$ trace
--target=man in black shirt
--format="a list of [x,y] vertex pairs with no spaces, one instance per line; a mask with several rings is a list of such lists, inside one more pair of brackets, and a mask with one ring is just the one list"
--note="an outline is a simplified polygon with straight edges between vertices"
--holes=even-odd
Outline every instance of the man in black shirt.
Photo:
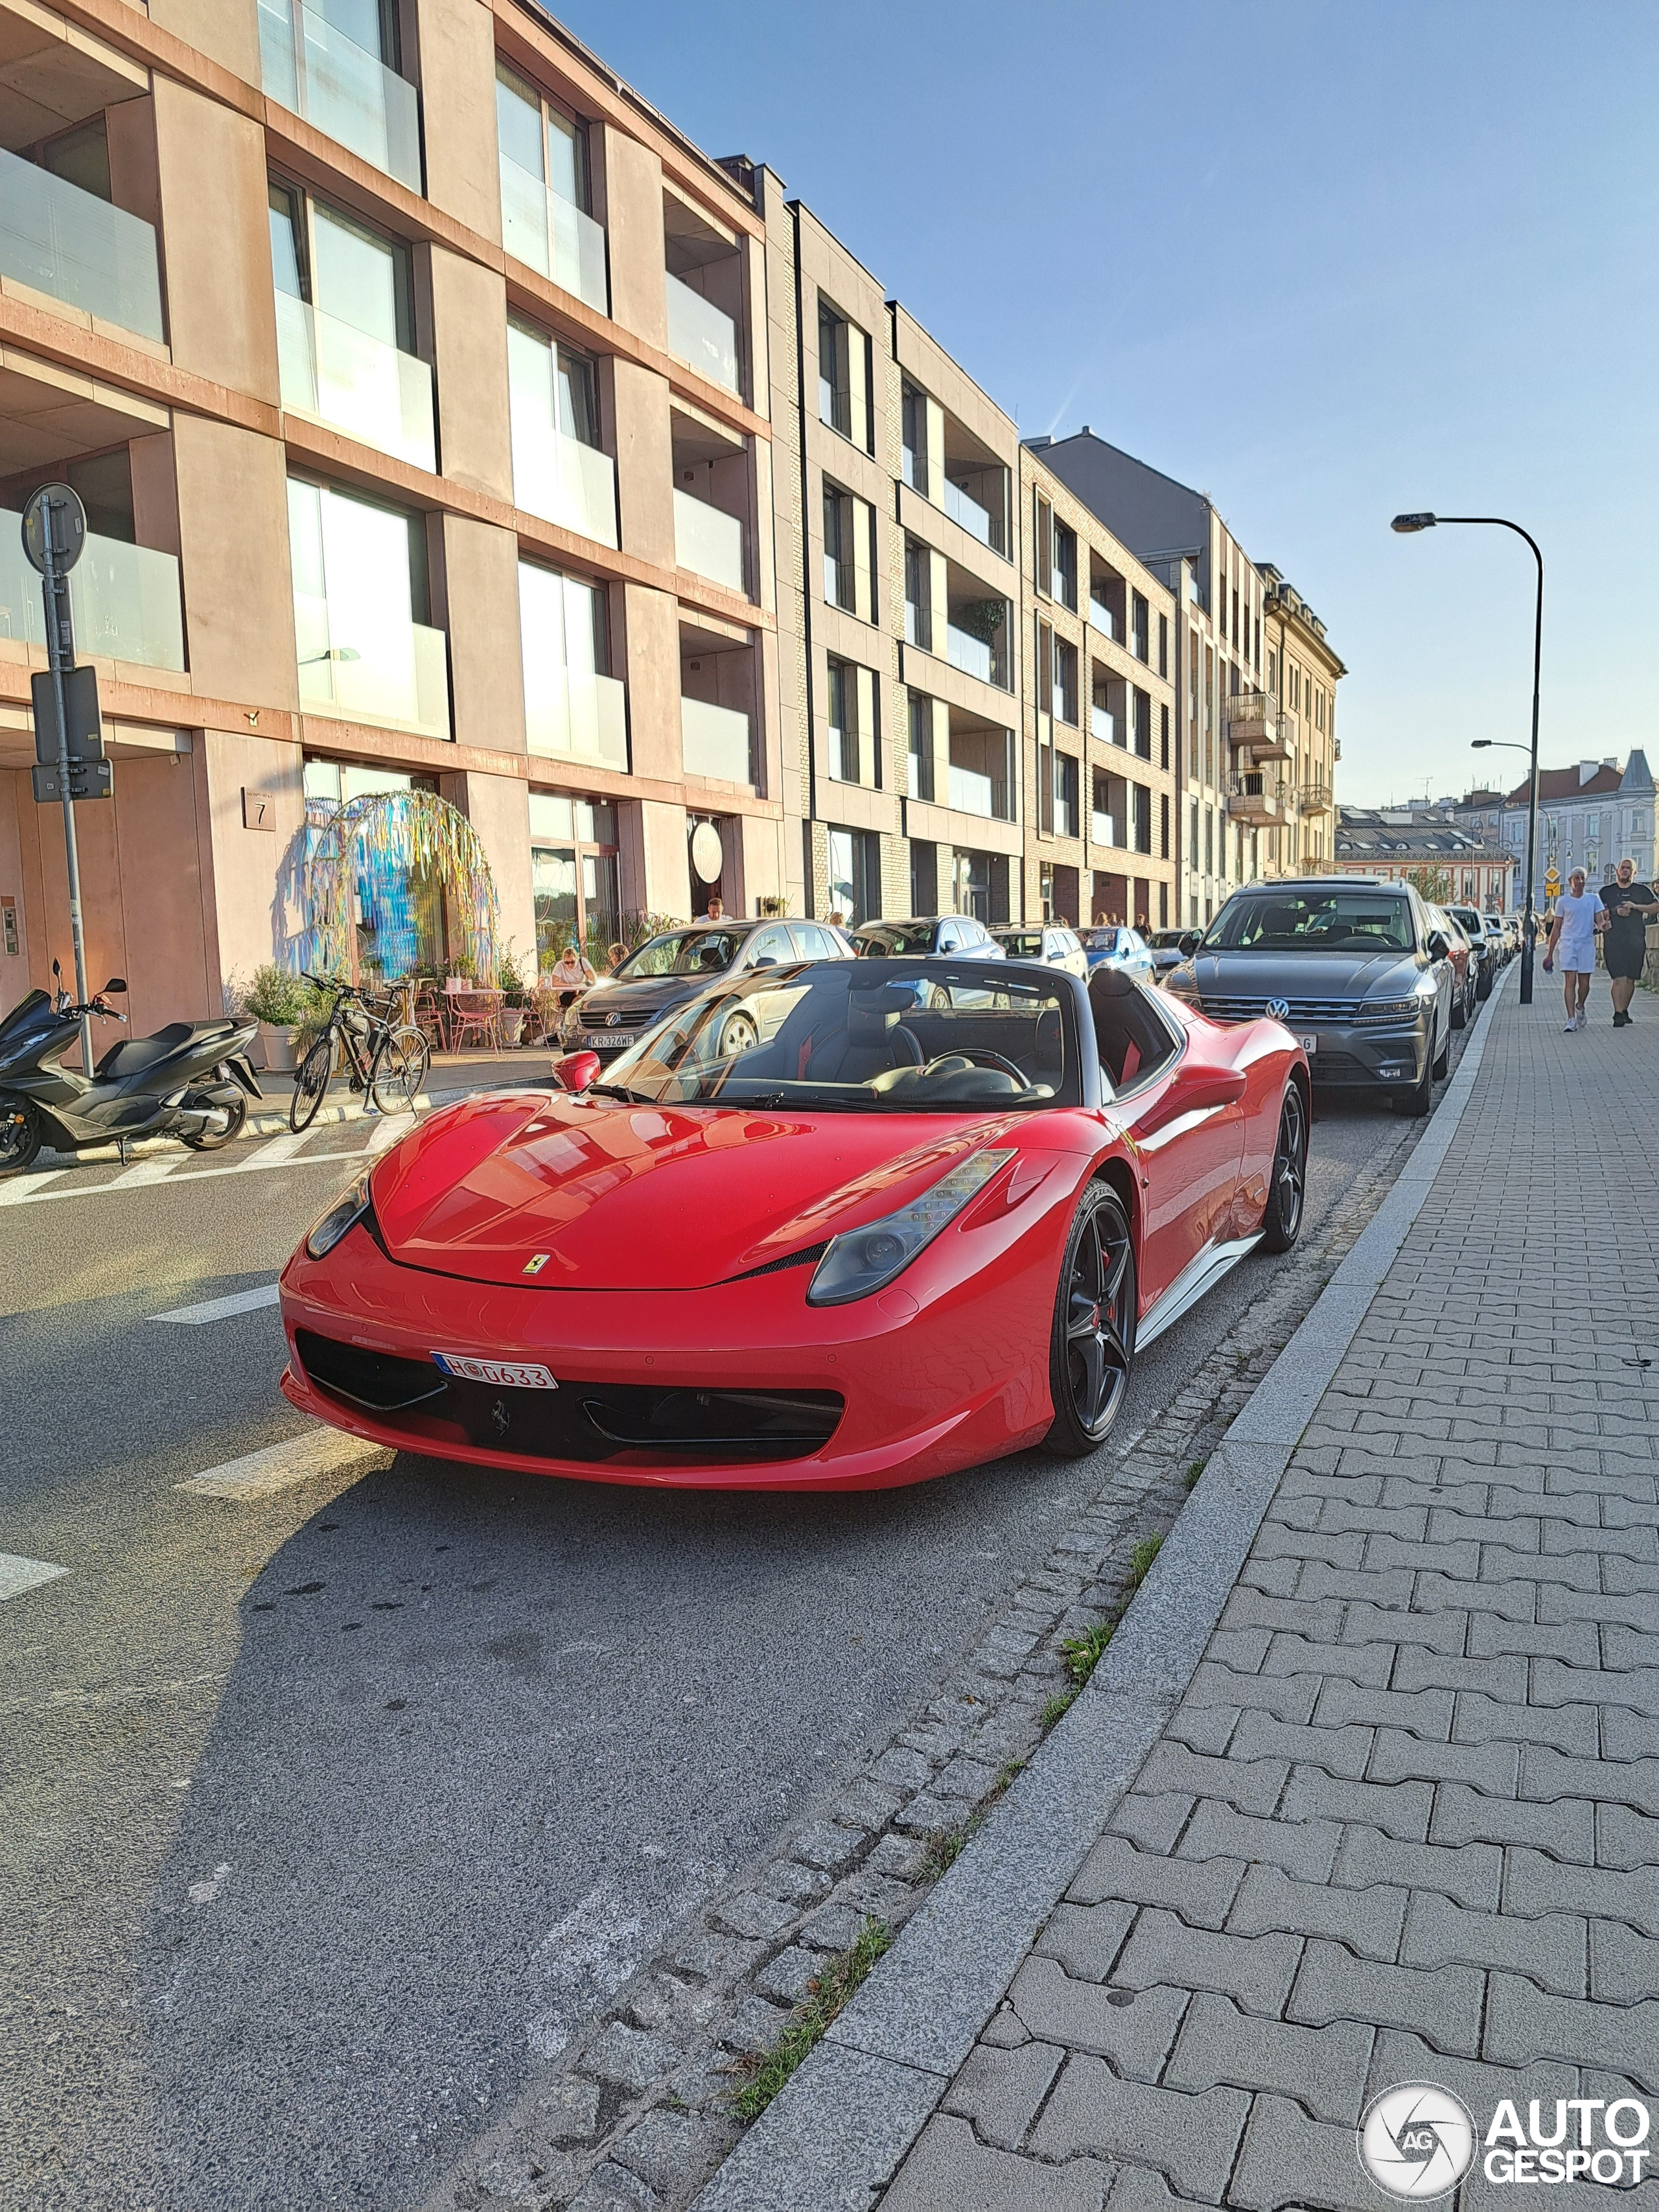
[[1614,879],[1602,887],[1601,896],[1609,922],[1602,939],[1603,957],[1610,981],[1615,1027],[1630,1025],[1630,1008],[1636,984],[1643,975],[1646,956],[1645,933],[1649,921],[1659,915],[1659,894],[1652,884],[1636,881],[1634,861],[1627,858],[1620,862]]

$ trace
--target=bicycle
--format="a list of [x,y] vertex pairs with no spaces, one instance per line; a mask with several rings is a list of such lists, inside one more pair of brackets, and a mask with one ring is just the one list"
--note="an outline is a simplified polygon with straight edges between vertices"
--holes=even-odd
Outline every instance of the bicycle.
[[430,1066],[430,1048],[421,1030],[410,1024],[394,1024],[373,1009],[356,988],[337,979],[316,977],[306,971],[305,979],[320,991],[334,994],[324,1025],[297,1068],[289,1115],[290,1127],[296,1134],[308,1128],[329,1086],[337,1042],[349,1068],[349,1085],[384,1115],[411,1111]]

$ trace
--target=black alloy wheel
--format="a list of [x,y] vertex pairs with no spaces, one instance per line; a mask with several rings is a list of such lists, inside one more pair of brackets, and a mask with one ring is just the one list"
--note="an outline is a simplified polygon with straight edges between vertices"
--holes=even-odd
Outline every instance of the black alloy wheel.
[[247,1107],[246,1097],[240,1093],[227,1103],[215,1103],[205,1109],[212,1115],[223,1115],[222,1126],[210,1126],[192,1133],[184,1135],[182,1140],[187,1147],[198,1152],[216,1151],[234,1141],[241,1133],[246,1120]]
[[1137,1276],[1130,1224],[1121,1200],[1107,1183],[1096,1180],[1086,1188],[1074,1216],[1060,1269],[1051,1344],[1050,1381],[1055,1419],[1043,1442],[1046,1449],[1060,1458],[1080,1458],[1093,1451],[1109,1431],[1121,1408],[1133,1363],[1137,1310]]
[[1295,1080],[1287,1085],[1282,1109],[1276,1148],[1270,1172],[1268,1197],[1263,1219],[1264,1244],[1270,1252],[1283,1252],[1295,1243],[1304,1212],[1309,1134],[1306,1106]]
[[0,1099],[0,1178],[25,1172],[36,1158],[43,1140],[38,1109],[27,1099]]

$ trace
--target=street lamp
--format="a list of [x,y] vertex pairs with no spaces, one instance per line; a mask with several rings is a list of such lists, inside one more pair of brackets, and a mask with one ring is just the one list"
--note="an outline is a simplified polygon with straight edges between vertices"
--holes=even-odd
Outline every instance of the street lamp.
[[1520,988],[1520,1003],[1529,1004],[1533,1001],[1536,840],[1539,793],[1539,766],[1538,763],[1542,607],[1544,566],[1541,550],[1528,532],[1510,520],[1492,517],[1445,517],[1425,512],[1396,515],[1390,526],[1398,534],[1413,534],[1443,525],[1468,525],[1503,527],[1524,538],[1537,562],[1537,578],[1526,884]]

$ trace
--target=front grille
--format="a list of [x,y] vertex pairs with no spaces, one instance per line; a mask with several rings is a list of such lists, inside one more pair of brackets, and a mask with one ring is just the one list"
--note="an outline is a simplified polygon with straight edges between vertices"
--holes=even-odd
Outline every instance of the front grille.
[[[1362,1002],[1352,999],[1290,999],[1288,1014],[1283,1018],[1287,1026],[1348,1026],[1373,1018],[1364,1009]],[[1268,1010],[1267,995],[1245,997],[1218,996],[1206,994],[1196,1002],[1206,1018],[1222,1023],[1241,1022],[1265,1017]]]
[[301,1329],[295,1344],[305,1374],[325,1394],[373,1412],[386,1425],[406,1434],[412,1449],[461,1440],[490,1450],[594,1465],[628,1454],[644,1454],[687,1466],[710,1461],[786,1461],[807,1456],[830,1441],[845,1409],[842,1395],[828,1391],[665,1389],[590,1382],[561,1376],[556,1391],[504,1388],[443,1376],[430,1362],[380,1353]]

